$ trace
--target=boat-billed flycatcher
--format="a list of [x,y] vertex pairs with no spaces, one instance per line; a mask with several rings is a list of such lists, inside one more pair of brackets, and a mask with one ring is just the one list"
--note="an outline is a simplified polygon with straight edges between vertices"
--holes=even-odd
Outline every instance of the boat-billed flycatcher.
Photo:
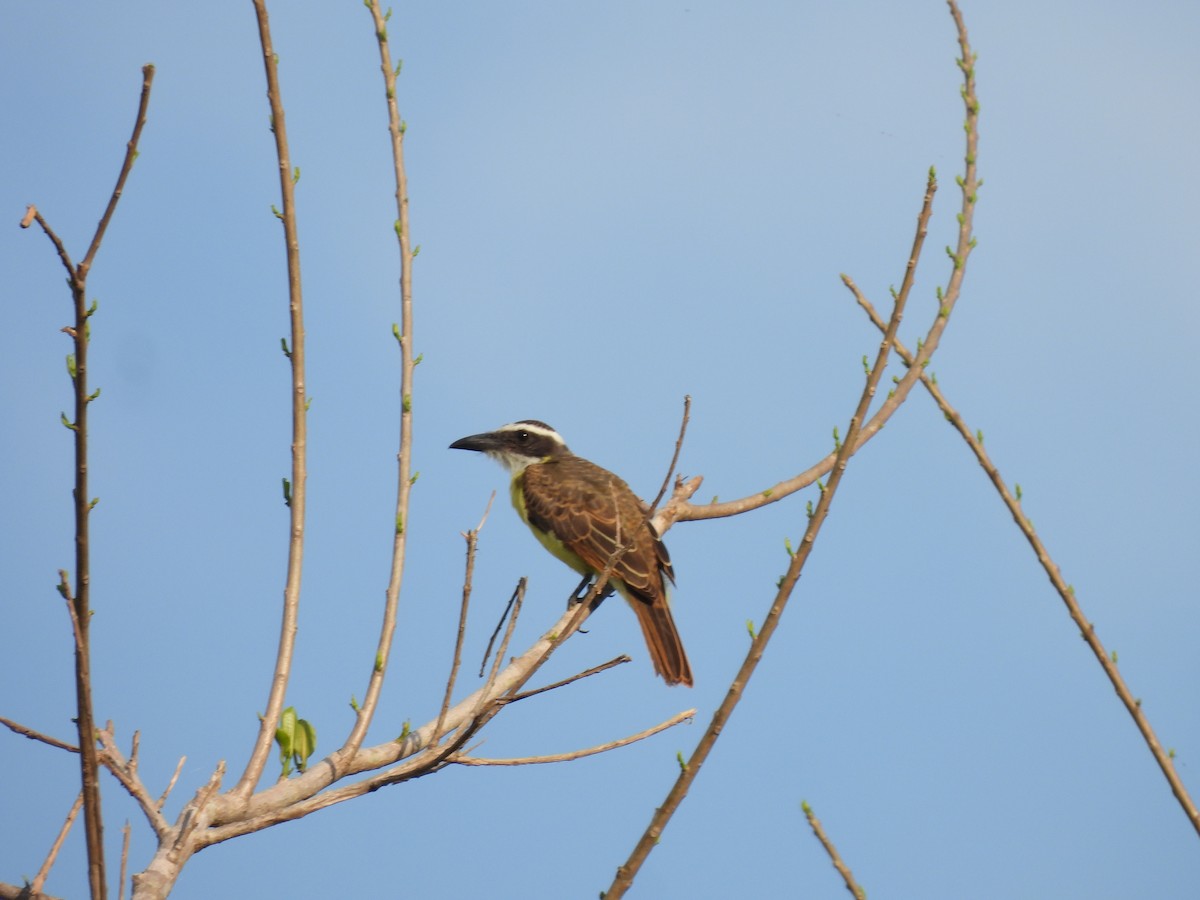
[[668,604],[667,581],[673,582],[673,573],[667,549],[646,517],[646,508],[624,481],[616,475],[572,453],[556,430],[538,420],[525,420],[455,441],[449,448],[481,451],[501,463],[511,472],[511,499],[518,513],[547,550],[585,577],[599,575],[623,546],[626,550],[615,562],[609,584],[627,600],[636,613],[656,672],[669,684],[694,684],[691,670]]

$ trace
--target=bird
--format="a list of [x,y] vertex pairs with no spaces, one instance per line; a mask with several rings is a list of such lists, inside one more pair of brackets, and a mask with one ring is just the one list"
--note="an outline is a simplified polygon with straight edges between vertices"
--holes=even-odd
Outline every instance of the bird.
[[[655,670],[668,685],[693,685],[692,671],[668,602],[667,583],[674,584],[674,574],[667,549],[647,516],[648,509],[619,476],[571,452],[557,431],[540,420],[528,419],[501,426],[498,430],[464,437],[450,444],[450,449],[479,451],[496,460],[511,473],[510,497],[519,516],[548,551],[584,577],[584,584],[613,564],[607,587],[623,595],[636,614]],[[625,549],[613,563],[614,553]]]

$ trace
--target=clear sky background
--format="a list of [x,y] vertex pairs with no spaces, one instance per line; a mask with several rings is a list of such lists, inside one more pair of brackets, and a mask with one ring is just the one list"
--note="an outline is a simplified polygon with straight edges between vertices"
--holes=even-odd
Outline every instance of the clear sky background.
[[[669,460],[685,393],[694,399],[681,471],[706,477],[699,499],[743,497],[811,465],[844,430],[879,336],[838,281],[845,271],[881,306],[901,278],[929,165],[943,182],[903,336],[924,334],[949,271],[963,147],[955,30],[942,2],[685,2],[397,4],[390,32],[401,75],[416,261],[416,469],[408,567],[392,673],[370,742],[435,717],[450,660],[462,573],[463,538],[506,476],[486,459],[445,449],[453,439],[523,417],[546,419],[580,452],[652,496]],[[264,78],[250,3],[5,3],[0,14],[0,304],[0,714],[72,739],[71,639],[54,572],[72,565],[67,373],[69,295],[50,243],[16,224],[33,201],[80,257],[116,178],[146,61],[159,70],[140,156],[93,273],[93,405],[94,663],[98,720],[113,719],[124,744],[141,729],[141,774],[156,793],[186,753],[170,817],[224,759],[241,771],[266,699],[283,585],[288,521],[279,486],[289,464],[286,278]],[[921,390],[855,460],[781,628],[723,739],[634,886],[644,898],[846,896],[799,809],[808,800],[873,898],[1194,898],[1200,890],[1200,845],[1139,736],[974,458]],[[1196,376],[1200,6],[1192,2],[965,2],[982,104],[978,238],[963,296],[932,367],[947,395],[985,440],[1144,707],[1194,795],[1200,793],[1200,610],[1197,599]],[[698,686],[669,689],[654,677],[632,615],[613,602],[541,672],[545,683],[629,651],[634,663],[512,709],[488,728],[481,755],[561,753],[618,738],[696,705],[698,722],[614,753],[559,766],[452,770],[204,851],[187,866],[175,897],[593,897],[611,881],[725,692],[787,564],[783,541],[802,535],[807,493],[738,519],[678,525],[666,536],[679,573],[674,605]],[[298,187],[311,390],[309,537],[292,703],[318,727],[319,755],[340,743],[371,668],[389,560],[398,415],[397,261],[384,102],[371,23],[360,3],[274,2],[272,10]],[[33,876],[78,788],[74,757],[0,733],[0,881]],[[483,530],[467,659],[474,664],[517,577],[532,578],[519,649],[555,620],[576,578],[537,546],[501,501]],[[106,775],[107,839],[115,878],[122,821],[134,822],[131,871],[143,869],[154,848],[141,815]],[[46,890],[83,895],[83,832],[77,827]]]

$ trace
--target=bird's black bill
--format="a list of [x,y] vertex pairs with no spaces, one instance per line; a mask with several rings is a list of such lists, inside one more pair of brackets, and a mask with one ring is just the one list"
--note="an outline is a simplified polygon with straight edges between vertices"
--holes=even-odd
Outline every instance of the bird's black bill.
[[455,441],[449,446],[449,449],[459,449],[485,452],[489,450],[495,449],[499,446],[499,442],[493,434],[485,433],[465,437]]

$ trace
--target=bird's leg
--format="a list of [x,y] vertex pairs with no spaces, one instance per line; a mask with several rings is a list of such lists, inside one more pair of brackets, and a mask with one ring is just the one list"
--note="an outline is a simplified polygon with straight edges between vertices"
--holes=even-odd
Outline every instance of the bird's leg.
[[[568,602],[568,609],[571,605],[581,603],[591,591],[593,584],[593,576],[589,574],[583,578],[571,596]],[[606,598],[615,593],[611,585],[606,585],[591,603],[589,613],[594,612]],[[580,628],[579,633],[588,633],[585,629]]]
[[589,612],[595,612],[604,600],[613,595],[615,589],[610,585],[606,585],[605,587],[592,602],[590,608]]
[[568,610],[572,605],[580,603],[589,591],[593,576],[589,574],[585,575],[577,587],[573,592],[568,602]]

